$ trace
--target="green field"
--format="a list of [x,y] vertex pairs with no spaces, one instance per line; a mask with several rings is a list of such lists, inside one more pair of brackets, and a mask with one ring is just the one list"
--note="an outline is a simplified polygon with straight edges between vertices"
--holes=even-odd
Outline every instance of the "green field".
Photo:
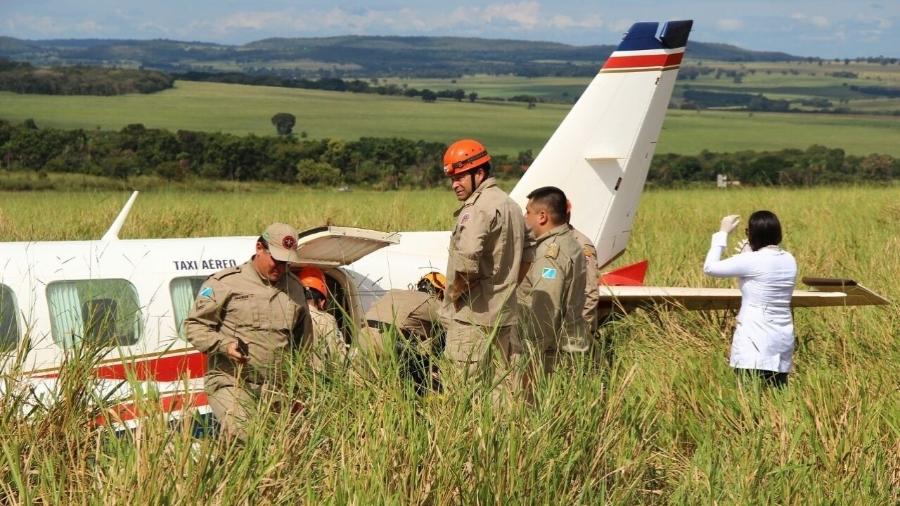
[[[852,62],[847,65],[830,61],[821,63],[792,62],[788,63],[756,62],[741,63],[710,61],[695,61],[688,56],[682,68],[709,68],[740,72],[742,76],[740,83],[725,75],[716,76],[715,72],[699,76],[693,80],[682,80],[677,83],[674,94],[678,104],[684,90],[689,87],[700,90],[739,93],[761,94],[771,99],[798,99],[821,98],[831,100],[835,107],[846,107],[852,112],[876,113],[885,114],[900,110],[900,98],[877,97],[852,90],[851,85],[900,89],[900,65],[886,65]],[[387,78],[380,81],[410,88],[439,90],[460,88],[478,93],[480,97],[508,98],[517,95],[531,95],[553,102],[571,102],[580,95],[591,78],[573,77],[543,77],[529,78],[507,75],[467,75],[456,78],[436,79]],[[837,77],[832,74],[840,72],[853,72],[858,78]]]
[[[418,399],[408,384],[398,380],[397,364],[389,357],[355,362],[354,373],[336,372],[314,377],[304,366],[292,373],[292,394],[306,405],[299,417],[264,409],[252,420],[258,427],[243,448],[173,430],[159,417],[150,416],[139,431],[120,436],[91,427],[97,413],[85,388],[84,359],[73,361],[61,375],[60,400],[25,417],[20,395],[0,396],[0,496],[3,503],[134,504],[260,503],[409,504],[503,503],[514,504],[897,504],[900,499],[900,404],[897,365],[900,360],[900,287],[900,207],[895,186],[882,188],[650,191],[644,196],[624,262],[649,258],[649,283],[723,286],[704,277],[700,265],[721,216],[767,207],[779,213],[785,228],[785,247],[797,257],[801,275],[851,276],[896,302],[888,308],[797,309],[795,369],[787,390],[766,392],[738,386],[727,360],[733,314],[639,312],[603,329],[602,361],[574,364],[540,385],[536,404],[491,408],[477,388],[471,398],[436,393]],[[304,228],[329,222],[390,230],[448,228],[456,202],[450,191],[321,193],[290,188],[266,193],[151,192],[140,196],[122,234],[128,237],[202,236],[212,234],[256,235],[269,221],[284,220]],[[127,197],[127,192],[82,193],[0,193],[0,240],[98,238]],[[153,402],[146,402],[145,413],[154,413]]]
[[[494,152],[513,154],[526,149],[539,150],[571,106],[559,104],[542,104],[530,111],[522,103],[468,102],[442,101],[429,105],[417,99],[372,95],[178,81],[175,89],[156,94],[107,97],[17,95],[0,92],[0,117],[17,123],[31,117],[43,127],[119,129],[132,122],[155,128],[218,131],[240,134],[272,135],[275,131],[269,120],[276,112],[290,112],[298,118],[295,132],[306,131],[310,137],[354,139],[364,136],[395,136],[444,142],[467,136],[481,138]],[[843,149],[852,154],[882,153],[900,157],[900,121],[890,116],[867,116],[743,113],[705,111],[701,113],[670,110],[656,152],[694,154],[704,150],[727,152],[746,149],[761,150],[804,149],[815,143]]]
[[434,91],[462,88],[468,92],[477,92],[480,98],[507,98],[517,95],[531,95],[558,102],[571,102],[581,94],[591,79],[582,77],[540,77],[528,78],[511,75],[468,75],[455,78],[432,79],[420,78],[387,78],[380,80],[380,84],[395,84],[402,87],[421,89],[430,89]]

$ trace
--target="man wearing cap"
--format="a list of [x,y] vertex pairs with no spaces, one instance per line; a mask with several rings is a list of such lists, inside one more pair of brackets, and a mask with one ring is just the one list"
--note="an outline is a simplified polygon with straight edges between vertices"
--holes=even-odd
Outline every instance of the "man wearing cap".
[[[462,207],[456,213],[456,225],[451,237],[448,255],[447,283],[442,316],[448,321],[444,355],[447,359],[446,379],[444,383],[448,390],[454,390],[460,382],[480,377],[489,380],[502,377],[510,390],[518,390],[518,373],[506,374],[510,368],[516,366],[523,349],[516,332],[517,312],[515,292],[517,283],[531,259],[534,250],[527,246],[527,231],[521,209],[496,183],[490,172],[490,157],[482,144],[474,140],[466,139],[453,143],[444,154],[444,170]],[[495,351],[500,355],[499,368],[494,376],[485,374]]]
[[289,225],[277,223],[269,226],[257,240],[253,257],[243,264],[214,273],[202,285],[191,312],[185,321],[186,336],[195,348],[207,354],[207,370],[204,380],[209,404],[225,435],[244,441],[247,435],[246,426],[248,411],[266,388],[278,387],[282,360],[311,337],[312,327],[303,287],[295,276],[287,275],[289,264],[299,263],[300,259],[297,253],[297,231]]

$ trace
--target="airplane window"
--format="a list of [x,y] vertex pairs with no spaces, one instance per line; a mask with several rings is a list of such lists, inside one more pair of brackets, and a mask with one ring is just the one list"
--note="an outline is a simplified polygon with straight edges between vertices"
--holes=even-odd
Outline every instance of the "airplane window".
[[16,303],[13,291],[5,285],[0,284],[0,353],[7,352],[15,350],[18,339],[18,331],[17,310]]
[[178,333],[181,338],[185,338],[183,323],[193,306],[194,301],[203,283],[208,278],[205,276],[188,277],[174,278],[170,284],[170,290],[174,313],[175,322]]
[[47,295],[51,324],[51,332],[55,342],[67,349],[82,342],[106,346],[127,346],[135,344],[140,340],[142,332],[142,319],[137,291],[131,283],[122,279],[59,281],[50,283],[47,287]]

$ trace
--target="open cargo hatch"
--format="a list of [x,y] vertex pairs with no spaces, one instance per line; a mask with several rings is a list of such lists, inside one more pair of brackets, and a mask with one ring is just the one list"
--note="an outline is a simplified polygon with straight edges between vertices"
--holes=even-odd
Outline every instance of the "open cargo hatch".
[[386,246],[398,243],[400,238],[399,233],[389,233],[370,230],[346,227],[325,226],[304,231],[299,234],[298,251],[302,265],[313,265],[327,267],[334,267],[350,264],[371,253]]

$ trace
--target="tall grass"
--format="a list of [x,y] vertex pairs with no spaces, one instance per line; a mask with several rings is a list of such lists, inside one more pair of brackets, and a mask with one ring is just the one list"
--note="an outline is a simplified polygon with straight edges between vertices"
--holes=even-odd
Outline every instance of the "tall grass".
[[[148,415],[138,431],[119,434],[92,424],[104,402],[90,392],[90,353],[69,364],[57,406],[23,415],[24,398],[6,395],[0,413],[0,496],[8,503],[431,503],[561,503],[896,504],[900,499],[900,319],[896,303],[886,308],[805,309],[795,311],[798,345],[789,386],[780,392],[739,384],[727,362],[732,316],[724,313],[637,312],[604,328],[596,360],[577,361],[539,385],[535,402],[493,406],[478,388],[470,396],[433,393],[419,397],[409,382],[401,380],[396,356],[362,361],[356,374],[338,369],[317,376],[303,367],[291,368],[286,391],[306,406],[300,416],[261,406],[249,441],[242,447],[214,438],[194,438],[186,426],[172,427],[154,408],[153,394],[138,400]],[[644,198],[628,252],[621,262],[650,258],[650,283],[712,286],[723,283],[703,278],[700,267],[711,234],[722,215],[768,208],[779,214],[785,227],[785,246],[797,257],[802,275],[852,276],[893,300],[900,300],[900,211],[897,187],[799,190],[696,190],[649,192]],[[225,234],[253,235],[274,218],[310,227],[325,221],[382,229],[447,228],[455,202],[449,192],[394,193],[285,191],[244,194],[151,193],[141,196],[123,233],[130,237]],[[3,194],[0,206],[0,239],[100,237],[124,199],[125,193],[77,194]],[[78,220],[52,218],[38,211],[51,197],[60,217],[80,212]]]

